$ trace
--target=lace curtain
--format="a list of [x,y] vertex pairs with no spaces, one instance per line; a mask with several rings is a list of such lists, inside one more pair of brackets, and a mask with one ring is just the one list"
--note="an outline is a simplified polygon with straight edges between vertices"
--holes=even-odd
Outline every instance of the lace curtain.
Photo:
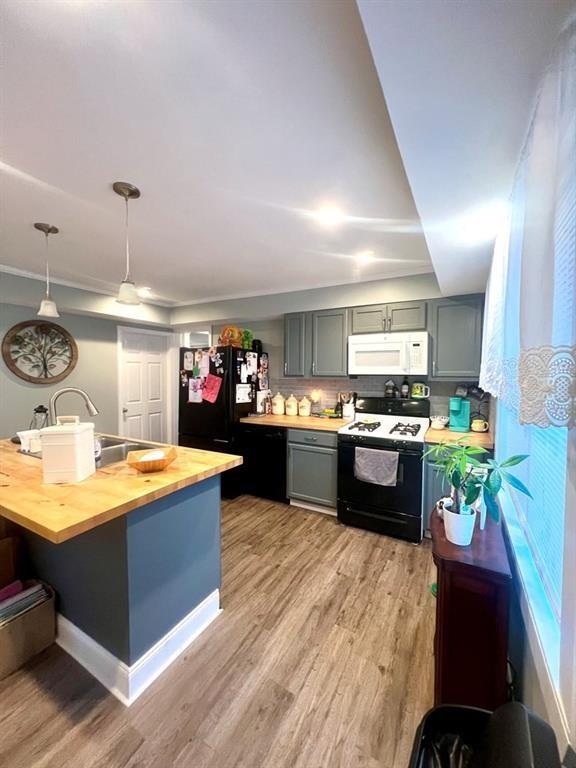
[[576,19],[575,15],[564,30],[544,79],[517,171],[512,194],[509,219],[497,238],[487,292],[483,356],[480,385],[517,411],[520,423],[544,426],[576,427]]

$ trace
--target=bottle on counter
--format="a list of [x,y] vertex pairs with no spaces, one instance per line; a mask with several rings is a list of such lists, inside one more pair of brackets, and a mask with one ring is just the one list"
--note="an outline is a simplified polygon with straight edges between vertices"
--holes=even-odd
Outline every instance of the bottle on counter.
[[409,382],[407,377],[406,375],[401,385],[400,392],[401,398],[405,399],[409,398],[410,392],[410,387]]
[[272,415],[284,415],[285,411],[285,400],[283,396],[279,392],[271,399],[272,407]]
[[285,400],[285,409],[286,415],[291,416],[298,416],[298,402],[295,396],[292,394]]
[[34,408],[32,419],[28,428],[30,430],[39,430],[47,426],[48,426],[48,409],[45,405],[40,405]]
[[342,404],[341,397],[340,393],[338,393],[336,401],[334,410],[335,414],[336,417],[341,418],[342,418]]

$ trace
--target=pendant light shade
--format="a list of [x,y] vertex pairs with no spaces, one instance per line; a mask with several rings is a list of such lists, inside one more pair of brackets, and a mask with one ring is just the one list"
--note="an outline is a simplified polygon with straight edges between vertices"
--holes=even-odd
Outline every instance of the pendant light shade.
[[60,317],[57,307],[56,303],[50,298],[46,298],[41,301],[40,307],[36,315],[40,317],[55,318]]
[[130,199],[136,199],[140,197],[140,190],[130,183],[117,181],[113,183],[113,190],[125,199],[125,244],[126,266],[125,278],[120,285],[116,301],[119,303],[129,305],[139,305],[141,301],[134,283],[130,275],[129,225],[128,210],[128,203]]
[[116,299],[118,303],[133,305],[137,305],[141,303],[135,284],[129,280],[123,280],[119,288],[117,299]]
[[50,234],[56,234],[60,231],[57,227],[44,223],[35,223],[34,227],[45,234],[46,260],[46,294],[40,305],[37,316],[41,317],[52,318],[60,316],[56,304],[50,296],[50,278],[48,252],[48,238]]

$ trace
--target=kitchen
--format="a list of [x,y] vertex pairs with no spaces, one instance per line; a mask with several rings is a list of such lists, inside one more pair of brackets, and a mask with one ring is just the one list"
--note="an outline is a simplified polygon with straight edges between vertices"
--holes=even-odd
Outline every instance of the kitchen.
[[573,509],[575,498],[574,177],[574,0],[550,0],[286,2],[239,0],[7,2],[3,9],[4,134],[0,301],[0,763],[8,768],[418,768],[451,765],[454,753],[492,768],[490,753],[511,767],[529,752],[555,768],[573,765],[576,736]]
[[[256,360],[251,380],[255,390],[251,403],[236,404],[234,390],[217,402],[222,418],[217,428],[213,420],[215,406],[209,403],[194,404],[187,394],[188,379],[183,358],[195,352],[181,350],[180,444],[241,454],[245,458],[243,467],[223,478],[225,494],[234,498],[243,492],[316,510],[337,515],[342,522],[355,518],[356,524],[419,543],[428,526],[428,513],[442,493],[442,482],[429,460],[421,461],[426,443],[463,439],[491,450],[494,443],[489,431],[490,398],[476,386],[480,369],[483,299],[481,295],[291,314],[267,322],[261,338],[252,342],[252,349],[264,349],[266,376],[263,384]],[[389,442],[396,437],[407,456],[396,472],[407,492],[371,505],[367,496],[370,486],[361,483],[355,495],[346,477],[354,470],[345,443],[395,448]],[[372,435],[362,423],[354,430],[355,412],[359,419],[378,423],[380,413],[389,427]],[[225,325],[211,336],[215,344],[232,331],[241,339],[239,328]],[[398,423],[415,424],[420,427],[413,436],[391,431]],[[359,390],[344,397],[351,401],[358,396],[356,405],[338,403],[339,389],[352,388]],[[387,517],[387,524],[368,525],[374,514]],[[235,413],[235,422],[225,426],[225,413]],[[339,407],[340,420],[325,412],[325,405],[329,411]],[[269,414],[264,416],[265,396],[270,395]],[[362,503],[366,506],[363,523],[357,516]],[[430,415],[439,429],[430,429]],[[248,350],[240,355],[259,354]]]

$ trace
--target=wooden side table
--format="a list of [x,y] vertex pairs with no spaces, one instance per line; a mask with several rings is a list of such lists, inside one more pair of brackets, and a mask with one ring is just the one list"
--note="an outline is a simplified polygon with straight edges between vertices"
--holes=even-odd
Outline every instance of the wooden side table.
[[443,522],[437,512],[432,512],[430,522],[433,545],[433,558],[438,570],[438,592],[436,614],[435,655],[435,704],[463,704],[493,710],[507,700],[506,672],[507,668],[509,606],[512,586],[512,576],[501,526],[488,517],[485,528],[482,532],[477,525],[471,545],[467,547],[456,546],[446,539]]

